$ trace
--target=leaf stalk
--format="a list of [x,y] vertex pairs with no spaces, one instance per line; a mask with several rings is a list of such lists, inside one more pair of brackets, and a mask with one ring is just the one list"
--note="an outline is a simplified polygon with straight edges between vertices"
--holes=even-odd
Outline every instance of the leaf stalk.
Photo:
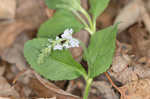
[[84,94],[83,99],[88,99],[88,97],[91,86],[93,79],[94,78],[90,78],[86,80],[86,85]]

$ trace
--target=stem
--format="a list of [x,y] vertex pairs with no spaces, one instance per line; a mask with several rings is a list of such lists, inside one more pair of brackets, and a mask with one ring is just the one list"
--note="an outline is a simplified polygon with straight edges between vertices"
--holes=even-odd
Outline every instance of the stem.
[[96,29],[96,24],[95,26],[96,20],[93,20],[93,22],[90,16],[87,12],[88,11],[85,11],[82,7],[80,11],[81,12],[82,12],[87,19],[89,23],[90,28],[89,29],[91,34],[95,33]]
[[105,72],[105,74],[109,81],[115,89],[116,89],[120,92],[121,96],[122,98],[123,96],[123,99],[126,97],[125,92],[123,92],[120,88],[116,86],[112,80],[107,72]]
[[84,94],[83,99],[88,99],[89,91],[93,80],[94,79],[90,78],[86,80],[86,86]]
[[87,12],[82,8],[81,7],[81,11],[87,19],[89,23],[90,27],[92,27],[92,23],[93,25],[91,18]]
[[72,11],[80,20],[84,25],[86,28],[89,28],[88,24],[87,24],[83,18],[77,13],[79,12],[73,11]]
[[92,29],[95,34],[96,31],[96,20],[93,20],[93,25]]
[[[89,28],[88,24],[86,22],[80,15],[80,14],[77,13],[79,12],[75,11],[77,10],[71,7],[69,7],[63,4],[60,5],[55,5],[59,8],[62,8],[70,10],[73,14],[77,16],[81,22],[85,27],[85,28]],[[82,9],[81,7],[80,9]]]

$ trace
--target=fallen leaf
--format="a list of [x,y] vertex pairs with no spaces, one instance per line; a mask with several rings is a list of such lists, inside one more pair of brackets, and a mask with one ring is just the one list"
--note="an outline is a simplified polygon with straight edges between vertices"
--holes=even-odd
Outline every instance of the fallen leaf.
[[8,48],[4,50],[4,51],[1,56],[3,60],[4,60],[12,64],[15,64],[20,71],[22,71],[26,69],[27,67],[26,61],[24,57],[23,51],[25,42],[29,40],[30,39],[27,35],[26,33],[23,33],[19,35],[14,42],[14,44]]
[[16,10],[16,0],[0,0],[1,4],[0,2],[0,19],[8,19],[11,20],[9,19],[14,19]]
[[133,0],[131,1],[122,9],[118,15],[115,20],[115,23],[120,22],[120,24],[118,26],[118,31],[119,33],[123,31],[128,28],[128,27],[132,25],[139,20],[141,11],[141,7],[143,7],[143,5],[141,5],[142,0]]
[[[97,96],[102,97],[100,99],[119,99],[119,98],[115,93],[112,88],[113,87],[106,82],[104,81],[94,81],[92,84],[90,94],[92,95],[88,97],[91,99],[92,99],[94,98],[92,98],[94,94],[96,96],[99,97]],[[95,98],[95,99],[99,99],[99,98]]]
[[14,97],[19,98],[19,95],[11,85],[10,87],[10,85],[6,80],[4,77],[0,76],[0,88],[1,92],[0,90],[0,96],[7,97]]
[[18,20],[22,20],[26,23],[27,23],[31,25],[33,29],[37,29],[40,25],[41,24],[48,19],[48,17],[46,11],[46,6],[44,1],[42,0],[18,0],[18,5],[16,13],[16,19]]
[[127,84],[120,88],[123,90],[124,90],[125,94],[126,94],[126,98],[129,99],[150,99],[150,90],[149,92],[150,88],[150,80],[148,79],[140,79],[142,80],[133,81]]
[[[0,37],[0,55],[2,54],[5,48],[7,48],[12,45],[18,35],[23,32],[25,31],[33,31],[37,29],[40,25],[41,24],[48,19],[48,17],[46,13],[46,7],[43,0],[18,0],[18,5],[16,11],[17,9],[16,13],[16,17],[15,20],[4,24],[0,24],[0,32],[1,30]],[[28,32],[30,33],[32,32]]]
[[21,21],[16,21],[12,23],[11,23],[6,26],[1,26],[3,27],[0,26],[1,33],[0,34],[0,55],[3,53],[4,49],[9,47],[14,41],[19,34],[25,30],[29,30],[32,29],[32,25],[31,27],[30,25],[25,23]]
[[32,71],[33,74],[35,75],[37,79],[33,78],[31,79],[30,86],[32,88],[36,91],[37,94],[38,92],[38,96],[41,97],[56,97],[58,99],[80,99],[80,98],[64,91],[61,89],[55,86],[55,85],[48,81],[40,77],[36,72]]

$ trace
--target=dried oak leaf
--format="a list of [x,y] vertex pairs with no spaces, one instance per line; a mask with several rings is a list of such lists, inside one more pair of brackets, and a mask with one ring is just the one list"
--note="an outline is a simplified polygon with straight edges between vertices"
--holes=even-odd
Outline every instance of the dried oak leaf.
[[[109,71],[111,76],[114,78],[116,79],[114,80],[121,82],[122,84],[126,84],[134,80],[138,80],[138,78],[146,78],[150,76],[150,68],[148,66],[144,66],[137,64],[133,63],[135,64],[132,63],[131,65],[131,61],[132,61],[129,57],[128,55],[124,55],[120,56],[115,56],[115,58],[114,58],[112,66]],[[128,66],[129,65],[131,66]]]
[[120,88],[123,90],[124,90],[125,94],[127,99],[150,99],[150,79],[143,79],[139,80],[133,81],[127,84]]

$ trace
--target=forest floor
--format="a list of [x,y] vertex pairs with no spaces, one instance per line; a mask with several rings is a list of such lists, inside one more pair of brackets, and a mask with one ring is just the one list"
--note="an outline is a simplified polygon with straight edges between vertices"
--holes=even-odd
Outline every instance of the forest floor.
[[[24,44],[29,40],[35,38],[40,25],[53,16],[54,11],[47,8],[43,0],[5,0],[6,2],[0,4],[0,68],[0,99],[80,99],[83,95],[85,84],[84,80],[81,78],[75,80],[69,81],[58,81],[56,82],[47,80],[42,77],[30,68],[30,65],[26,61],[23,54]],[[97,29],[102,29],[111,25],[119,21],[116,45],[117,46],[115,54],[112,65],[108,72],[112,80],[112,82],[103,74],[95,78],[90,92],[89,99],[150,99],[150,35],[150,0],[109,0],[111,1],[107,9],[103,13],[102,15],[97,18]],[[89,37],[82,35],[80,31],[77,36],[83,40],[88,41]],[[83,7],[88,8],[86,0],[82,0],[83,2]],[[74,55],[78,55],[81,56],[80,52],[75,51]],[[117,86],[118,90],[114,87],[113,82]],[[87,62],[81,61],[82,64],[86,64]],[[3,13],[3,11],[6,12],[8,13]]]

